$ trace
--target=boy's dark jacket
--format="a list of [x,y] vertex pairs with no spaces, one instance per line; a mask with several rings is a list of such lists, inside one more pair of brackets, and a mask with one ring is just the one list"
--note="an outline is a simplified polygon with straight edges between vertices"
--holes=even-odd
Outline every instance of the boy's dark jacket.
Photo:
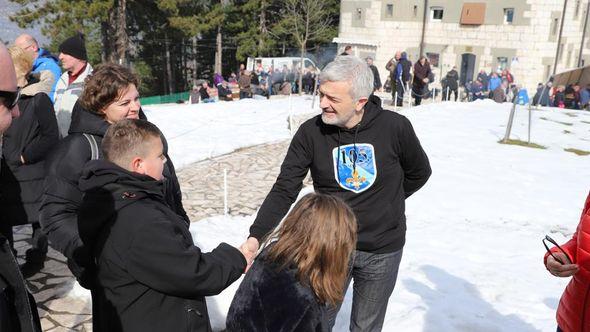
[[258,257],[246,275],[235,295],[229,310],[226,323],[228,332],[254,331],[261,332],[320,332],[329,331],[325,309],[323,305],[319,304],[312,289],[300,282],[297,277],[297,269],[293,267],[280,268],[280,265],[265,258],[268,251],[264,250]]
[[85,194],[79,213],[79,231],[84,245],[91,248],[97,267],[97,287],[93,289],[93,322],[95,331],[211,331],[204,297],[218,294],[241,276],[246,266],[246,261],[238,250],[223,243],[210,253],[203,253],[194,244],[185,220],[169,208],[164,199],[162,182],[147,176],[129,172],[105,160],[93,160],[88,163],[79,182],[80,188]]
[[[90,289],[92,285],[92,275],[94,274],[87,250],[82,245],[77,226],[77,212],[81,203],[82,193],[78,184],[84,166],[92,157],[90,144],[83,134],[88,134],[94,137],[100,150],[102,139],[110,125],[104,118],[83,108],[78,100],[72,111],[72,119],[68,136],[61,140],[49,155],[46,161],[47,175],[45,179],[43,197],[39,213],[39,220],[54,248],[66,256],[69,268],[83,286]],[[167,203],[174,211],[185,219],[188,225],[189,220],[182,206],[181,193],[180,187],[173,164],[167,154],[167,140],[161,136],[167,161],[164,168],[164,190]],[[140,111],[140,118],[145,119],[145,115]]]
[[[302,181],[310,169],[314,187],[316,192],[338,196],[348,203],[355,213],[358,221],[358,233],[357,250],[378,253],[394,252],[402,248],[405,243],[405,199],[422,187],[432,173],[428,159],[422,148],[409,120],[402,115],[381,109],[379,97],[371,96],[364,109],[364,114],[360,123],[352,129],[343,129],[336,126],[323,124],[321,114],[305,122],[299,129],[293,138],[275,184],[263,203],[250,230],[250,235],[260,240],[278,224],[295,200],[302,187]],[[333,156],[335,149],[341,149],[346,145],[362,146],[372,145],[376,167],[375,181],[364,191],[357,193],[344,189],[336,180],[335,162],[342,163],[342,158],[338,161]]]

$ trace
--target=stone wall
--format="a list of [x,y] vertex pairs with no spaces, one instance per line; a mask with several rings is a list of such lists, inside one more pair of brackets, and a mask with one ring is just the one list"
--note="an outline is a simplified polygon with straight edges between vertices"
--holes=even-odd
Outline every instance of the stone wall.
[[[460,67],[462,53],[476,54],[475,76],[480,69],[489,71],[498,67],[498,57],[506,57],[508,61],[507,65],[519,83],[533,92],[538,82],[545,81],[547,74],[552,72],[557,46],[557,34],[552,34],[555,24],[559,24],[563,7],[563,1],[547,0],[523,0],[517,1],[495,0],[481,0],[475,2],[486,2],[486,23],[478,26],[460,25],[457,18],[461,15],[462,4],[475,1],[439,0],[429,2],[429,6],[443,6],[445,13],[442,20],[438,22],[430,20],[430,9],[428,9],[424,53],[439,53],[439,66],[433,68],[437,82],[454,66]],[[359,43],[352,43],[355,55],[364,57],[369,55],[373,56],[383,82],[389,74],[385,69],[385,65],[397,49],[407,51],[412,62],[417,61],[422,30],[423,1],[410,0],[356,1],[342,0],[339,38]],[[570,0],[567,8],[561,43],[564,47],[557,65],[557,72],[577,66],[582,33],[588,0]],[[515,24],[497,24],[505,8],[515,8]],[[586,61],[586,65],[590,65],[590,36],[586,35],[583,57]],[[394,15],[387,17],[387,4],[393,4]]]

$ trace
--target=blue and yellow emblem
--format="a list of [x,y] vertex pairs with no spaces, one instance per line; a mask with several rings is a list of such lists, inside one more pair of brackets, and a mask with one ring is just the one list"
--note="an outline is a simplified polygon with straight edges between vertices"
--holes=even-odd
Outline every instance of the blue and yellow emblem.
[[377,174],[375,155],[373,145],[364,143],[359,143],[355,145],[351,144],[334,148],[332,152],[334,167],[334,172],[336,180],[342,188],[357,193],[363,192],[372,186],[375,181]]

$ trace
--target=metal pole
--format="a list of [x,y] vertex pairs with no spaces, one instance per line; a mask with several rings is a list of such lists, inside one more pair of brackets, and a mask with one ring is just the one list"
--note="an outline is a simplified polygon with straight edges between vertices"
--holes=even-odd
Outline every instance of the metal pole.
[[582,60],[584,45],[585,38],[586,36],[586,32],[588,21],[589,14],[590,10],[590,0],[587,5],[584,22],[583,33],[581,41],[579,54],[578,61],[578,65],[576,66],[581,67],[582,65]]
[[227,217],[228,213],[228,199],[227,180],[227,170],[225,167],[224,172],[224,216]]
[[398,94],[396,90],[394,100],[394,111],[397,111],[397,102]]
[[531,144],[531,124],[533,116],[533,112],[530,102],[529,104],[529,130],[528,143]]
[[420,54],[417,56],[422,56],[424,48],[425,31],[426,27],[427,18],[428,8],[428,0],[424,0],[424,7],[423,16],[422,29],[420,45]]
[[561,42],[566,11],[568,0],[564,0],[564,4],[561,18],[560,27],[557,44],[556,50],[556,54],[553,69],[553,75],[555,75],[561,46]]
[[509,117],[509,118],[506,130],[505,135],[502,142],[505,143],[507,143],[509,139],[513,123],[516,107],[516,100],[514,100],[513,103]]

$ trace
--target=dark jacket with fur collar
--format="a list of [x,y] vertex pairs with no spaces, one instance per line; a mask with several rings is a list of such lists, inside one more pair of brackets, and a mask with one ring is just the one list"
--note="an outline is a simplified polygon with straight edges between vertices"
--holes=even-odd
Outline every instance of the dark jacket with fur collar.
[[227,318],[227,331],[235,332],[242,331],[270,332],[309,331],[329,331],[327,319],[323,305],[319,304],[312,289],[298,281],[296,268],[286,268],[282,269],[275,263],[265,259],[266,250],[262,252],[249,270],[234,297]]
[[91,250],[97,266],[97,286],[92,289],[93,305],[93,330],[113,332],[122,331],[211,331],[205,297],[218,294],[241,276],[246,266],[246,261],[239,250],[223,243],[211,252],[205,254],[194,244],[185,220],[169,207],[163,193],[163,183],[147,176],[129,172],[105,160],[94,160],[87,163],[79,183],[80,189],[85,193],[79,212],[79,232],[85,246]]

